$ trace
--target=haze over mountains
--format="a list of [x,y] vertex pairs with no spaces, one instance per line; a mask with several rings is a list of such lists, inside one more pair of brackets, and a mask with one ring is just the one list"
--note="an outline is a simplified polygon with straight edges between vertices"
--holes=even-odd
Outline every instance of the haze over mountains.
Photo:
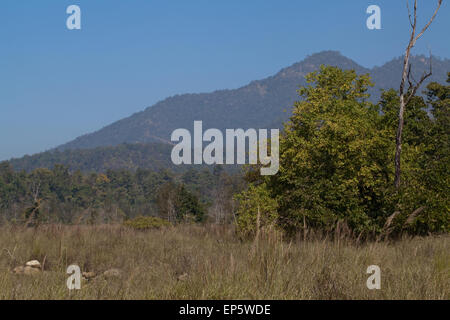
[[[136,169],[138,167],[145,167],[155,169],[159,167],[170,167],[170,147],[157,145],[170,143],[170,135],[177,127],[192,130],[194,120],[203,120],[203,129],[216,128],[223,130],[227,128],[280,128],[283,122],[289,117],[294,101],[299,99],[296,89],[305,84],[305,75],[316,70],[322,65],[331,65],[346,69],[353,69],[359,74],[369,73],[376,87],[370,89],[372,102],[379,100],[381,89],[398,89],[403,61],[401,57],[393,59],[381,66],[370,69],[361,66],[352,60],[335,51],[325,51],[307,57],[302,61],[283,69],[273,76],[252,82],[245,86],[234,90],[221,90],[210,93],[176,95],[159,102],[143,111],[118,121],[95,132],[81,136],[53,150],[31,156],[10,160],[15,169],[31,170],[38,167],[51,167],[58,162],[67,165],[73,170],[79,169],[85,171],[102,171],[112,168]],[[422,85],[423,90],[430,81],[444,83],[450,70],[450,59],[433,58],[433,75]],[[429,70],[429,59],[424,56],[416,56],[411,59],[416,80],[424,72]],[[128,144],[140,144],[133,147]],[[130,147],[134,152],[127,152]],[[78,149],[95,149],[89,151]],[[118,149],[113,148],[120,145]]]

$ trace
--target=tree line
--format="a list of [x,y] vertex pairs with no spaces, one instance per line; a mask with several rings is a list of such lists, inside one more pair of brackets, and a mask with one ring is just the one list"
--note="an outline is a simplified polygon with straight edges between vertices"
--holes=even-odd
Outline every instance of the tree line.
[[51,169],[36,169],[29,173],[25,171],[15,171],[7,161],[0,164],[0,219],[30,225],[42,223],[66,223],[70,224],[87,223],[101,223],[118,222],[140,216],[156,216],[164,218],[174,223],[185,221],[201,222],[211,219],[222,223],[229,220],[228,213],[232,200],[232,194],[239,190],[241,181],[236,176],[228,174],[219,165],[212,170],[189,170],[183,173],[175,173],[169,170],[156,171],[147,169],[127,170],[109,170],[104,173],[83,173],[78,170],[72,173],[67,166],[56,165]]

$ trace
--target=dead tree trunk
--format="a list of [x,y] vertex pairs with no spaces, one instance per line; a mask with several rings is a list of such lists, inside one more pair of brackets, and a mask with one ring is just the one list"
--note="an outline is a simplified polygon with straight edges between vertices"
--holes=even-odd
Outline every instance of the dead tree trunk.
[[[431,24],[436,16],[442,4],[442,0],[438,0],[438,6],[433,15],[429,21],[419,34],[416,35],[417,19],[417,0],[414,0],[413,21],[408,7],[409,20],[412,28],[410,40],[407,47],[404,58],[402,77],[399,91],[400,97],[399,120],[396,138],[395,169],[395,177],[394,184],[396,189],[400,187],[401,167],[402,135],[404,124],[404,115],[407,104],[416,93],[422,84],[424,80],[431,76],[432,72],[431,63],[431,52],[430,55],[430,71],[422,75],[420,80],[414,84],[412,83],[411,66],[410,62],[409,62],[411,50],[414,46],[419,38],[421,37]],[[409,85],[408,89],[405,93],[405,87],[407,80]]]

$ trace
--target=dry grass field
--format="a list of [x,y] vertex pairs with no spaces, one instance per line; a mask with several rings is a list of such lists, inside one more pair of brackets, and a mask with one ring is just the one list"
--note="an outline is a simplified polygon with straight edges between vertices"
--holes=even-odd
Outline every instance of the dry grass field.
[[[391,242],[381,242],[357,243],[353,240],[312,237],[307,240],[281,241],[274,236],[262,238],[258,244],[239,241],[231,228],[208,226],[182,226],[142,232],[119,226],[65,226],[54,225],[27,229],[10,226],[0,227],[0,299],[450,299],[450,240],[449,236],[407,239]],[[99,276],[89,280],[83,280],[81,290],[68,291],[66,268],[72,264],[78,264],[83,272],[93,272]],[[366,285],[368,265],[378,265],[381,269],[381,290],[368,290]],[[42,263],[42,270],[34,275],[14,274],[12,269],[34,258]],[[112,268],[120,269],[120,276],[106,277],[101,273]]]

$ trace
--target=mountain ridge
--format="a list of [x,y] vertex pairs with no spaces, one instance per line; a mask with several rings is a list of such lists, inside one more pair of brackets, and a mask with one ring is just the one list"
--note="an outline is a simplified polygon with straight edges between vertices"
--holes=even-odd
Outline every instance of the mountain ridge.
[[[331,65],[346,69],[353,69],[359,74],[370,74],[375,86],[369,89],[373,102],[377,102],[382,89],[398,88],[403,61],[401,56],[393,59],[380,66],[366,68],[336,51],[325,51],[307,56],[304,60],[282,69],[273,75],[260,80],[255,80],[239,88],[219,90],[207,93],[191,93],[171,96],[153,105],[104,127],[97,131],[80,136],[75,139],[48,151],[10,161],[16,168],[28,170],[39,167],[48,167],[59,162],[79,169],[106,170],[110,168],[117,168],[118,164],[111,164],[113,157],[117,157],[121,167],[132,169],[143,164],[143,158],[167,166],[170,156],[167,145],[171,144],[170,135],[177,127],[192,130],[193,120],[203,120],[203,128],[216,128],[222,130],[229,128],[280,128],[283,121],[288,120],[294,101],[299,99],[297,88],[306,84],[305,75],[316,70],[322,65]],[[433,75],[423,84],[422,89],[431,81],[444,83],[450,70],[450,59],[433,58]],[[427,57],[420,55],[411,57],[413,74],[416,79],[429,68],[429,61]],[[127,155],[129,147],[124,145],[139,144],[137,148],[131,149],[132,157]],[[70,157],[77,159],[82,163],[75,166]],[[91,166],[85,163],[87,159],[96,163]],[[156,147],[157,144],[165,144],[167,147]],[[145,166],[153,169],[154,165],[150,164]],[[150,153],[156,152],[154,158]],[[79,155],[73,152],[79,150]],[[82,160],[81,155],[87,158]],[[84,151],[91,148],[90,152]],[[117,150],[111,149],[117,146]]]
[[[277,73],[264,79],[252,81],[246,85],[236,89],[217,90],[209,93],[191,93],[171,96],[141,111],[108,125],[97,131],[83,135],[69,142],[54,148],[60,151],[71,149],[82,149],[117,145],[123,143],[133,143],[170,142],[170,133],[177,128],[191,128],[194,120],[202,120],[205,127],[222,129],[229,128],[262,128],[275,122],[279,127],[282,122],[288,118],[289,113],[283,114],[284,108],[290,110],[294,101],[298,98],[296,91],[297,87],[305,84],[304,76],[308,73],[316,70],[323,64],[334,65],[344,69],[353,69],[359,74],[370,73],[376,86],[369,91],[375,102],[378,98],[380,89],[397,88],[400,79],[402,62],[401,58],[395,58],[381,66],[370,69],[361,66],[353,60],[344,56],[336,51],[324,51],[306,57],[305,59],[281,70]],[[450,71],[450,60],[435,59],[432,64],[437,64],[433,75],[424,85],[431,81],[446,81],[446,71]],[[423,56],[413,56],[412,60],[414,73],[417,77],[428,68],[428,60]],[[396,70],[389,72],[395,76],[386,74],[387,69]]]

